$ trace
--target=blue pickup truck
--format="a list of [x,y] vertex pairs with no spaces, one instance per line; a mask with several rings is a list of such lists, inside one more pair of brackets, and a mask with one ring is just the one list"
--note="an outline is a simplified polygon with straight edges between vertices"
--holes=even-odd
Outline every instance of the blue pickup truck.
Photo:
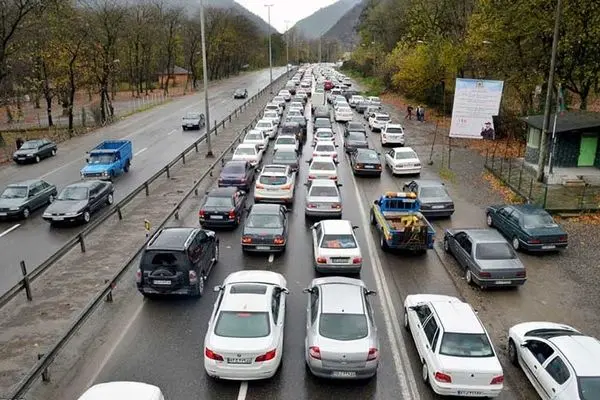
[[111,180],[115,177],[128,172],[130,168],[133,155],[132,142],[128,140],[108,140],[101,143],[88,152],[86,156],[86,166],[81,169],[80,173],[82,179],[90,179]]
[[379,234],[379,242],[381,247],[384,251],[390,249],[407,250],[419,253],[424,253],[428,249],[432,249],[434,244],[435,232],[434,228],[420,212],[420,203],[415,193],[395,192],[385,192],[379,199],[374,201],[370,211],[370,218],[371,224],[375,226]]

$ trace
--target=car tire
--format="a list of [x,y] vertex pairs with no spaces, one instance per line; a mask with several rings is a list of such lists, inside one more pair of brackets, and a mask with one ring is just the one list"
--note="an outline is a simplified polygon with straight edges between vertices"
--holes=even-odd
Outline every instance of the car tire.
[[376,224],[376,220],[373,212],[371,210],[370,215],[370,221],[371,225],[375,226]]
[[493,221],[492,217],[490,213],[487,213],[486,216],[486,223],[488,227],[493,227]]
[[387,251],[389,248],[387,242],[385,240],[384,234],[382,233],[380,233],[380,246],[383,251]]
[[56,148],[55,150],[54,148],[51,152],[51,156],[55,156],[57,152]]
[[444,238],[443,245],[444,251],[448,253],[450,253],[450,249],[448,239],[446,238]]
[[91,215],[89,211],[87,210],[83,212],[82,219],[85,224],[89,223],[91,219]]
[[38,154],[35,158],[35,163],[39,163],[41,160],[40,156]]
[[514,250],[516,251],[520,250],[520,244],[519,240],[516,236],[512,238],[511,244]]
[[112,205],[114,202],[114,197],[113,193],[109,193],[107,197],[107,203],[108,205]]
[[465,279],[468,285],[473,285],[473,280],[472,273],[470,269],[466,268],[465,275]]
[[198,296],[199,298],[203,296],[205,288],[205,285],[206,277],[202,274],[201,273],[197,284],[196,293],[195,293],[197,298]]
[[128,160],[124,166],[123,171],[126,173],[128,173],[130,169],[130,161]]
[[518,356],[516,346],[513,340],[509,338],[508,347],[508,357],[510,361],[513,365],[518,366],[519,362],[518,361]]
[[24,219],[28,219],[30,216],[30,212],[29,208],[25,207],[22,212],[22,218]]
[[182,127],[182,130],[185,131],[188,129],[186,127]]
[[404,328],[408,331],[410,332],[410,327],[408,317],[408,313],[406,308],[404,308]]

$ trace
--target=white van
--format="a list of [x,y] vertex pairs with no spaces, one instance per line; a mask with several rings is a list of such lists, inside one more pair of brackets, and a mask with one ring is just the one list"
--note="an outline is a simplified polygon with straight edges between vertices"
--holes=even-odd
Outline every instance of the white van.
[[316,107],[326,105],[326,99],[325,92],[322,86],[317,86],[313,91],[311,99],[311,106],[313,110]]
[[106,383],[97,384],[89,388],[78,400],[161,400],[165,400],[161,389],[156,386],[144,383],[136,382],[110,382]]

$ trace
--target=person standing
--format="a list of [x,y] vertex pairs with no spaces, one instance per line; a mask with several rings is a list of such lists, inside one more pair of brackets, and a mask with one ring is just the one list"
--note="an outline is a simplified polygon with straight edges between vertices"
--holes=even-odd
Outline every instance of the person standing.
[[405,117],[405,119],[407,119],[412,120],[412,116],[413,108],[411,105],[408,105],[407,108],[407,113]]
[[24,144],[24,140],[20,137],[16,139],[16,147],[18,151],[22,146]]

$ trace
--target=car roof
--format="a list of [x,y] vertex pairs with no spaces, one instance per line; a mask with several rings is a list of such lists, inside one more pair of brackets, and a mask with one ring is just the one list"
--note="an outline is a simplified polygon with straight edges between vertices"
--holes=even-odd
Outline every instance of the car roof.
[[316,156],[312,158],[312,160],[311,164],[315,162],[326,162],[335,164],[332,158],[328,156]]
[[321,313],[347,314],[365,314],[363,299],[364,293],[363,285],[341,281],[337,282],[326,282],[319,285],[321,302]]
[[315,145],[315,149],[316,148],[320,146],[324,146],[333,147],[335,150],[335,146],[333,142],[332,141],[318,140],[317,140]]
[[226,162],[225,167],[228,166],[237,165],[246,167],[247,161],[237,160],[230,160]]
[[509,206],[515,209],[521,213],[527,215],[537,215],[541,214],[546,215],[547,213],[548,212],[541,207],[533,204],[524,204],[516,205],[518,204],[512,205],[512,204]]
[[104,182],[105,181],[93,180],[87,180],[85,181],[81,181],[70,184],[65,187],[83,187],[88,188],[88,189],[92,187],[96,184],[100,182]]
[[275,215],[279,213],[281,209],[281,205],[279,204],[273,204],[257,203],[253,205],[251,209],[251,213]]
[[139,382],[131,382],[119,381],[117,382],[109,382],[97,384],[89,388],[78,400],[103,400],[107,399],[116,400],[128,400],[132,399],[149,400],[158,400],[162,394],[160,389],[156,386]]
[[414,179],[416,180],[412,180],[417,183],[418,186],[423,187],[436,187],[443,186],[445,187],[444,183],[438,180],[428,179]]
[[14,183],[7,185],[7,187],[28,186],[28,187],[34,184],[43,181],[40,179],[29,179],[20,182]]
[[249,143],[245,143],[243,142],[236,147],[238,148],[256,148],[257,145],[255,144]]
[[461,231],[465,232],[475,243],[496,243],[501,242],[505,244],[506,240],[496,229],[484,228],[472,228],[470,229],[462,229]]
[[300,126],[300,124],[298,122],[294,121],[285,121],[282,126]]
[[207,194],[210,197],[230,197],[234,195],[239,189],[236,187],[222,187],[220,188],[215,188],[209,191]]
[[429,303],[435,311],[443,327],[445,332],[456,333],[463,333],[480,334],[485,332],[484,328],[470,304],[462,302],[452,301],[430,301]]
[[223,283],[223,285],[226,285],[234,283],[262,283],[274,285],[278,285],[282,286],[286,284],[285,278],[280,274],[275,272],[262,270],[242,270],[230,274],[226,278]]
[[600,342],[595,338],[589,336],[573,334],[575,335],[567,335],[557,336],[549,339],[560,351],[565,357],[574,369],[578,376],[596,376],[600,375],[600,365],[594,361],[600,359]]
[[388,128],[398,128],[403,129],[403,126],[401,124],[393,123],[389,123],[385,126]]
[[273,124],[273,121],[271,119],[267,119],[263,118],[264,119],[259,119],[261,120],[257,121],[257,124],[263,122],[267,122],[271,124]]
[[380,117],[389,117],[391,116],[387,113],[383,113],[384,112],[380,113],[375,113],[375,118]]
[[348,220],[324,220],[320,222],[322,230],[326,234],[344,234],[353,233],[354,231],[352,227],[352,223]]
[[316,186],[319,187],[337,187],[337,186],[336,182],[330,179],[315,179],[311,181],[310,186],[311,188]]
[[187,241],[197,230],[197,228],[185,227],[168,227],[162,229],[154,235],[148,244],[147,249],[152,250],[160,249],[163,250],[184,250],[187,246]]
[[408,153],[412,152],[417,153],[410,147],[396,147],[392,149],[396,152],[403,152]]

